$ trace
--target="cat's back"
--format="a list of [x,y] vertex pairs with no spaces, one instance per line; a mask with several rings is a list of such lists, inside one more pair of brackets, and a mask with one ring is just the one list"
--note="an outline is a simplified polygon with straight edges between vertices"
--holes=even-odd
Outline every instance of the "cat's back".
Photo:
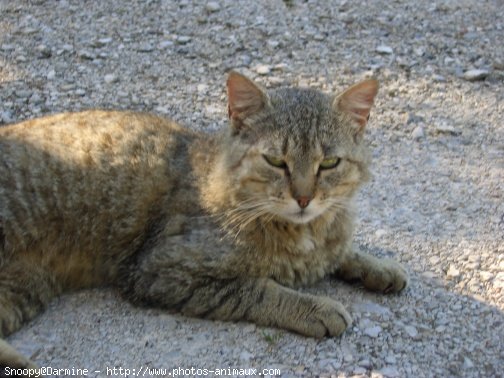
[[181,186],[190,187],[187,179],[189,147],[197,135],[168,120],[151,115],[140,113],[93,110],[76,113],[65,113],[27,121],[0,128],[0,230],[3,240],[3,255],[17,253],[29,254],[32,248],[43,249],[49,265],[61,254],[83,254],[87,256],[100,253],[109,254],[104,259],[132,248],[140,242],[147,226],[167,204],[161,202],[166,194]]

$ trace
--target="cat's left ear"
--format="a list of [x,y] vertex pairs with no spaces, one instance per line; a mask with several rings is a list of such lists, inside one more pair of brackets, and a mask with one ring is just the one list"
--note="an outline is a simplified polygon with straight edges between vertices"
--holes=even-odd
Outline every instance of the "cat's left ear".
[[350,116],[355,123],[358,129],[357,130],[356,135],[361,134],[365,127],[372,107],[374,103],[374,99],[378,92],[379,85],[377,80],[369,79],[354,85],[335,98],[333,105],[337,110],[345,113]]
[[228,115],[231,121],[231,124],[235,131],[239,132],[243,126],[246,119],[251,116],[261,111],[268,103],[268,96],[265,90],[246,77],[232,70],[229,75],[227,81],[228,105]]

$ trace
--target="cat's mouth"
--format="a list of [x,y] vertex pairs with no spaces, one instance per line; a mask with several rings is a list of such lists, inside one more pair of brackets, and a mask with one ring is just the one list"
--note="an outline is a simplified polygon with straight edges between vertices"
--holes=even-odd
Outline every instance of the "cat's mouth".
[[289,221],[293,223],[300,224],[304,224],[308,223],[320,215],[319,213],[311,209],[302,209],[290,214],[288,217]]

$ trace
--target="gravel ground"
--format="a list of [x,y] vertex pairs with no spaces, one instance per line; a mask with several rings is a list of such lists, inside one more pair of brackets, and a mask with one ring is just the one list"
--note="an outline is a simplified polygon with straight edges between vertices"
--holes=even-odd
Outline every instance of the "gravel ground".
[[208,322],[150,309],[135,308],[110,290],[85,291],[55,299],[48,310],[8,340],[42,366],[57,368],[88,368],[91,376],[106,376],[106,368],[117,367],[115,373],[132,376],[141,368],[241,368],[280,369],[282,377],[315,376],[404,377],[498,377],[504,372],[504,101],[504,6],[502,1],[451,0],[441,1],[231,1],[171,1],[149,0],[72,1],[0,0],[0,125],[55,112],[93,108],[133,109],[165,114],[191,128],[210,129],[226,126],[225,72],[234,67],[269,87],[287,84],[316,87],[328,92],[340,90],[366,76],[377,76],[382,86],[367,134],[374,151],[374,178],[359,195],[360,217],[356,243],[375,254],[395,257],[408,267],[412,277],[410,289],[398,296],[381,296],[329,279],[304,291],[332,296],[347,305],[355,320],[354,326],[339,339],[314,340],[275,329],[267,329],[244,323]]

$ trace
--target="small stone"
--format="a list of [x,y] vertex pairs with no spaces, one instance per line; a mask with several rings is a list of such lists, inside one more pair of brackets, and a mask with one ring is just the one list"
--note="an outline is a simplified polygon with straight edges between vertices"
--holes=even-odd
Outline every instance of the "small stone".
[[18,98],[29,98],[32,94],[32,92],[28,90],[17,90],[16,89],[15,94]]
[[198,92],[201,93],[205,93],[208,89],[208,85],[204,84],[198,84],[197,89]]
[[207,3],[205,8],[207,11],[212,13],[215,12],[219,11],[221,8],[219,3],[217,2],[211,1]]
[[383,237],[384,236],[388,233],[386,230],[382,229],[379,229],[375,231],[375,235],[379,238]]
[[83,59],[90,60],[92,60],[96,58],[96,55],[86,50],[82,50],[78,52],[78,56]]
[[472,360],[467,357],[464,357],[463,368],[466,369],[470,369],[474,367],[474,362],[473,364]]
[[0,47],[1,50],[4,51],[11,51],[15,50],[15,46],[11,44],[2,44]]
[[182,45],[186,44],[190,42],[192,38],[189,36],[178,36],[176,40],[177,43]]
[[239,357],[240,361],[250,361],[254,356],[254,355],[245,350],[241,352]]
[[13,122],[12,113],[8,111],[3,111],[1,112],[0,113],[0,119],[2,123],[7,124],[11,123]]
[[71,83],[69,84],[63,84],[60,88],[61,90],[66,92],[69,91],[74,90],[76,87],[76,85]]
[[388,366],[381,369],[380,368],[380,373],[385,377],[393,378],[398,377],[400,376],[399,372],[395,366]]
[[269,74],[271,70],[269,65],[258,65],[255,69],[256,72],[261,75],[265,75]]
[[419,140],[423,138],[424,138],[425,135],[424,130],[422,126],[418,126],[412,131],[411,135],[414,140]]
[[465,80],[470,81],[476,81],[483,80],[489,75],[489,71],[488,70],[480,69],[473,69],[465,72],[464,72],[463,76]]
[[105,37],[107,38],[101,38],[92,42],[90,45],[93,47],[98,48],[102,47],[110,43],[113,39],[109,37]]
[[493,279],[494,275],[490,272],[486,271],[481,271],[479,274],[481,279],[483,282],[487,282]]
[[374,338],[379,337],[377,336],[381,333],[382,329],[380,326],[376,326],[372,327],[369,327],[365,329],[364,329],[363,333],[368,336]]
[[138,52],[151,52],[155,49],[154,48],[151,44],[147,43],[140,45],[137,49]]
[[408,325],[404,327],[404,328],[407,334],[412,338],[416,338],[418,336],[418,332],[416,328],[414,326],[410,326]]
[[358,362],[358,366],[368,369],[372,368],[373,365],[371,361],[367,359],[364,359]]
[[50,70],[47,74],[46,76],[47,80],[54,80],[56,76],[55,70]]
[[392,365],[396,363],[397,361],[396,357],[392,355],[389,355],[385,357],[385,362]]
[[26,62],[27,60],[27,59],[24,55],[20,55],[16,57],[16,62]]
[[381,45],[377,47],[376,47],[375,51],[379,53],[379,54],[383,54],[388,55],[393,53],[393,49],[390,47],[385,45]]
[[173,46],[174,45],[173,41],[169,40],[167,40],[160,42],[158,45],[158,49],[162,50]]
[[432,76],[434,82],[446,82],[446,78],[445,77],[441,75],[435,74],[434,76],[433,74],[433,78]]
[[277,48],[280,44],[281,43],[275,40],[268,40],[267,43],[269,47],[273,48]]
[[39,58],[43,59],[51,57],[52,53],[50,48],[43,44],[39,45],[34,49],[39,53]]
[[355,367],[353,370],[353,374],[356,375],[362,375],[366,374],[367,370],[366,368],[362,367],[358,366],[360,367]]
[[435,129],[437,134],[446,134],[456,136],[461,134],[462,133],[461,131],[456,129],[452,126],[444,124],[441,124],[435,127]]
[[105,83],[110,84],[110,83],[114,83],[119,81],[119,78],[114,74],[106,74],[104,77],[104,79]]
[[451,265],[450,265],[446,273],[447,277],[450,278],[455,278],[459,276],[460,276],[460,272],[453,264]]

